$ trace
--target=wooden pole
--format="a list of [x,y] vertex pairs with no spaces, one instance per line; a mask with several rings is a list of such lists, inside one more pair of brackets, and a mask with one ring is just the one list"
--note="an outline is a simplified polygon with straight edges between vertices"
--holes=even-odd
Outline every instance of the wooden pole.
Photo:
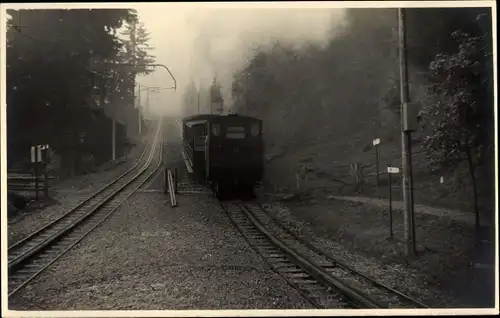
[[[392,241],[393,238],[393,220],[392,201],[392,179],[391,174],[388,170],[388,181],[389,201],[389,236]],[[390,167],[390,165],[387,166]]]
[[38,177],[39,171],[39,164],[40,158],[39,153],[40,147],[38,144],[35,148],[35,164],[34,162],[35,182],[36,200],[40,199],[39,198],[39,181]]
[[379,183],[379,156],[378,145],[375,145],[375,149],[376,163],[376,184],[378,187]]
[[114,116],[112,116],[112,160],[114,161],[116,158],[116,121]]
[[142,132],[142,126],[141,109],[141,86],[142,85],[138,84],[138,104],[137,108],[138,114],[138,126],[139,136]]
[[49,198],[49,194],[48,191],[49,187],[48,182],[47,161],[47,148],[44,149],[43,161],[43,165],[44,183],[44,194],[45,198]]
[[163,188],[165,193],[169,192],[168,191],[168,168],[165,168],[163,171],[163,182],[164,186]]
[[401,8],[398,11],[398,22],[399,26],[398,30],[399,40],[400,83],[401,107],[402,151],[402,160],[403,180],[402,184],[403,190],[405,228],[405,251],[407,256],[414,256],[416,253],[416,247],[414,225],[414,209],[412,187],[412,173],[411,150],[411,133],[404,128],[405,124],[405,107],[409,102],[409,86],[408,79],[407,54],[407,48],[405,28],[405,9]]
[[178,172],[177,168],[174,168],[174,181],[175,193],[178,193]]

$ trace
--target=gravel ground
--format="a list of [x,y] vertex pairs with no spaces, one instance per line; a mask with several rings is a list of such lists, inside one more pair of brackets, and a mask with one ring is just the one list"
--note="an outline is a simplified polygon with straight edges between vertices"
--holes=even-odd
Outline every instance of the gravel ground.
[[472,247],[473,235],[472,229],[461,222],[426,214],[416,214],[417,234],[417,248],[419,255],[413,259],[406,259],[402,242],[403,236],[403,218],[401,213],[394,213],[394,233],[396,240],[392,241],[388,240],[388,213],[386,208],[355,202],[321,198],[307,198],[300,202],[270,202],[270,211],[295,232],[320,248],[382,282],[414,297],[433,307],[464,307],[476,305],[466,301],[468,296],[456,290],[457,282],[467,276],[466,267],[468,258],[467,251]]
[[199,309],[286,309],[312,308],[276,274],[269,270],[258,255],[253,252],[218,207],[216,201],[208,196],[178,196],[179,207],[170,209],[167,196],[160,193],[138,193],[133,196],[103,224],[55,263],[29,286],[10,300],[10,310],[112,310]]
[[19,212],[16,216],[8,218],[8,240],[10,245],[16,242],[77,206],[81,202],[132,167],[142,153],[146,144],[148,137],[144,137],[143,141],[131,150],[126,161],[119,164],[108,170],[80,176],[65,180],[52,187],[51,200],[50,205],[39,208],[29,208]]

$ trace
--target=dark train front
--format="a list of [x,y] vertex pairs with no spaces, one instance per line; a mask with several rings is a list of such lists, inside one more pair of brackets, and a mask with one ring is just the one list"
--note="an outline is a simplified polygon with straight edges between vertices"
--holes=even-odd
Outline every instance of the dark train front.
[[252,194],[256,184],[261,181],[263,174],[263,150],[262,121],[251,117],[235,115],[228,115],[210,118],[206,124],[208,133],[205,143],[205,170],[206,178],[215,194],[219,197],[224,194],[228,194],[235,193],[237,189],[239,193]]
[[253,194],[254,186],[261,181],[263,174],[263,152],[262,121],[251,117],[235,115],[215,115],[203,114],[184,118],[182,123],[183,129],[183,141],[184,151],[197,181],[207,181],[217,197],[227,194],[237,193],[244,194]]

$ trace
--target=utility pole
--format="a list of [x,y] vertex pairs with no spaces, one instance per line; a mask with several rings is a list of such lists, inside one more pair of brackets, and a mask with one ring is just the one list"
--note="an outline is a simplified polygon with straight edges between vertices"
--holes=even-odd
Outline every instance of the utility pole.
[[[131,27],[130,36],[131,43],[132,61],[133,66],[132,71],[132,101],[135,101],[135,82],[136,74],[135,70],[136,64],[136,27],[137,21],[133,20]],[[138,136],[142,135],[141,134],[141,121],[142,121],[140,109],[139,108],[137,112],[138,120]]]
[[138,103],[137,107],[138,117],[138,124],[139,136],[142,132],[142,128],[141,111],[141,86],[142,85],[138,84]]
[[113,111],[112,122],[112,159],[113,161],[116,160],[116,120],[114,116],[114,112]]
[[[113,90],[110,90],[110,103],[111,111],[112,117],[111,115],[112,125],[112,161],[116,160],[116,113],[117,115],[116,107],[114,99],[112,99],[114,92]],[[110,80],[113,84],[112,87],[114,87],[115,82]],[[112,63],[116,65],[116,61],[113,60]]]
[[160,88],[158,87],[147,87],[146,90],[146,105],[145,109],[148,114],[149,112],[149,93],[151,92],[158,93]]
[[146,111],[150,110],[149,109],[149,97],[150,89],[148,88],[146,92],[147,96],[146,97]]
[[398,8],[398,24],[399,52],[400,72],[401,116],[402,142],[402,152],[403,188],[404,212],[405,234],[405,251],[407,256],[412,256],[416,255],[415,226],[413,194],[411,141],[411,129],[409,123],[410,118],[408,112],[409,104],[410,100],[409,95],[408,70],[407,59],[407,48],[405,28],[406,20],[404,8]]

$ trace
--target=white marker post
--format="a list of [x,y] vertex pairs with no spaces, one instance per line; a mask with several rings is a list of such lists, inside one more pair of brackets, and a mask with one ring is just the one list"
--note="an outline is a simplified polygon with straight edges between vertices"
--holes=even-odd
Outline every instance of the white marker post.
[[377,187],[379,184],[379,155],[378,146],[380,143],[380,138],[377,138],[373,140],[373,145],[375,149],[376,163],[376,181]]
[[42,146],[43,153],[42,151],[43,157],[43,164],[44,184],[44,196],[47,198],[49,198],[48,187],[48,174],[47,169],[48,159],[48,155],[49,145],[47,144],[45,145]]
[[41,145],[31,146],[31,160],[33,164],[34,174],[35,188],[36,198],[38,201],[39,197],[39,193],[38,176],[38,166],[41,160]]
[[36,161],[36,154],[35,150],[36,150],[35,146],[31,146],[31,163],[35,163]]
[[36,186],[37,173],[36,172],[36,148],[35,146],[31,146],[30,153],[31,161],[33,168],[33,174],[34,180],[33,180]]
[[388,165],[387,169],[388,175],[388,180],[389,200],[389,226],[390,238],[392,241],[393,237],[393,223],[392,202],[392,181],[391,174],[395,174],[399,173],[399,168]]

